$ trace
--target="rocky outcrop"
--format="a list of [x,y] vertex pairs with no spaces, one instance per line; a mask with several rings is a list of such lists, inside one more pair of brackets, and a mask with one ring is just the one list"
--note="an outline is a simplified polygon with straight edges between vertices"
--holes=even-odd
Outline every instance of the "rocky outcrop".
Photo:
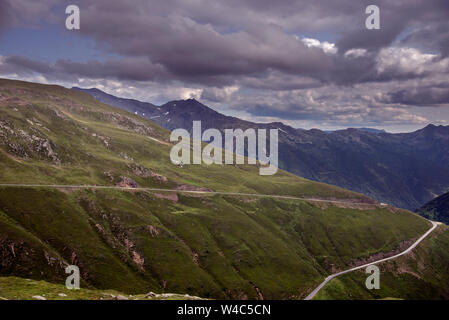
[[130,178],[123,176],[119,178],[122,179],[115,185],[117,186],[125,188],[138,188],[138,184],[133,180]]
[[152,178],[164,183],[168,181],[167,177],[164,176],[160,174],[156,173],[149,169],[139,164],[133,163],[129,164],[127,164],[127,166],[131,171],[134,175],[144,178]]
[[16,127],[12,121],[4,120],[0,120],[0,144],[6,145],[8,152],[16,156],[26,159],[31,158],[46,159],[58,164],[62,162],[56,151],[56,144],[44,136],[36,129],[31,127],[28,132],[22,129]]

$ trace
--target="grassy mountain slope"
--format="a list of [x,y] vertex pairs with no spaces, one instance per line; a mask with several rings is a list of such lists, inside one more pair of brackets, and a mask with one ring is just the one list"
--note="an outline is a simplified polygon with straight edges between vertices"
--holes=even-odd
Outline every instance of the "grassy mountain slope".
[[118,98],[96,89],[77,89],[89,93],[100,101],[138,114],[149,119],[170,130],[181,128],[192,131],[192,120],[201,120],[203,129],[214,128],[221,130],[232,128],[279,128],[279,147],[282,151],[279,156],[279,167],[287,171],[309,179],[327,183],[365,194],[379,201],[410,210],[414,210],[441,193],[447,192],[449,188],[449,126],[439,126],[429,125],[423,129],[408,133],[393,134],[371,129],[350,129],[327,132],[315,129],[308,130],[296,129],[278,122],[268,123],[254,123],[221,114],[193,99],[172,101],[158,107],[151,104],[134,100]]
[[363,270],[350,273],[334,279],[328,284],[316,295],[315,299],[378,299],[387,298],[410,299],[449,299],[449,276],[447,272],[447,266],[449,263],[449,253],[447,249],[449,245],[449,228],[445,225],[440,225],[432,234],[421,243],[411,253],[394,260],[383,263],[379,265],[380,271],[380,290],[368,290],[365,286],[365,281],[368,274],[365,274]]
[[1,123],[0,179],[4,183],[33,183],[37,182],[51,184],[86,184],[115,185],[123,175],[131,178],[143,187],[164,187],[171,188],[184,184],[196,185],[217,191],[248,192],[302,196],[309,195],[340,198],[369,199],[361,195],[328,185],[312,182],[282,171],[274,176],[259,176],[257,167],[252,165],[225,165],[221,166],[193,165],[180,168],[170,162],[169,153],[172,145],[168,143],[169,133],[153,123],[134,115],[98,102],[89,95],[55,86],[40,85],[14,81],[0,80]]
[[97,289],[114,289],[129,293],[143,293],[148,291],[185,293],[213,298],[302,298],[332,270],[343,268],[375,253],[392,251],[406,240],[415,239],[429,228],[429,222],[409,212],[380,206],[365,196],[325,184],[313,182],[282,171],[273,176],[259,176],[257,166],[241,165],[212,166],[198,165],[179,167],[169,162],[168,132],[153,123],[126,112],[100,103],[87,94],[58,87],[0,79],[0,183],[62,184],[77,185],[86,184],[153,187],[174,189],[226,191],[286,195],[344,200],[346,204],[242,196],[194,195],[134,190],[105,190],[34,187],[0,187],[0,275],[22,277],[64,284],[66,263],[79,265],[83,278],[82,287]]

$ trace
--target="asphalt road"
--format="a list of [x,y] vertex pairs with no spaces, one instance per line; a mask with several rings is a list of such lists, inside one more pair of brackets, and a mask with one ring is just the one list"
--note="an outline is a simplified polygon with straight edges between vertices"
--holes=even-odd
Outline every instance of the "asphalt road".
[[309,300],[313,299],[316,294],[330,281],[335,278],[341,275],[357,270],[386,261],[390,260],[395,259],[410,252],[435,229],[439,225],[436,222],[430,221],[432,223],[432,227],[412,245],[404,251],[396,255],[369,263],[359,266],[343,271],[333,274],[329,276],[317,287],[304,299]]

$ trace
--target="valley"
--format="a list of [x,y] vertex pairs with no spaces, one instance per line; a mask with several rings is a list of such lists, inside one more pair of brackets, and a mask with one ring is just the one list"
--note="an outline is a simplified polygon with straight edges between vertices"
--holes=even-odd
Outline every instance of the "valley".
[[[150,121],[132,113],[101,103],[88,94],[60,87],[0,79],[0,278],[26,279],[43,282],[41,286],[63,285],[65,280],[64,267],[69,264],[76,264],[82,273],[81,288],[89,290],[112,290],[128,295],[144,295],[150,291],[160,294],[171,293],[215,299],[303,299],[330,274],[343,270],[377,255],[387,255],[418,239],[432,226],[430,222],[409,211],[382,204],[365,195],[326,184],[302,178],[282,170],[271,176],[259,176],[258,166],[248,164],[179,166],[170,162],[169,131]],[[432,283],[434,290],[441,290],[437,283]],[[430,260],[438,251],[428,252]],[[443,241],[437,244],[443,249],[447,244]]]
[[240,129],[245,130],[249,128],[267,129],[279,129],[279,168],[305,178],[334,185],[364,194],[378,201],[413,211],[439,195],[449,191],[449,127],[430,125],[414,132],[393,134],[377,130],[351,128],[342,130],[327,132],[316,129],[306,130],[293,128],[280,122],[266,123],[256,123],[221,114],[194,99],[171,101],[159,106],[135,100],[119,98],[96,89],[84,89],[74,88],[74,90],[86,92],[100,101],[125,110],[152,121],[169,130],[182,128],[192,133],[192,121],[201,121],[203,129],[215,128],[223,132],[227,129]]

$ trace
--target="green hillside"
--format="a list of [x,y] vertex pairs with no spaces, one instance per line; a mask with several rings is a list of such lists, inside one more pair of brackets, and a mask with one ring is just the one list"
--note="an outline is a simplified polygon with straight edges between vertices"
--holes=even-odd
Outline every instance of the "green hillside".
[[116,185],[124,175],[134,180],[139,186],[171,188],[184,184],[199,186],[219,191],[277,194],[285,195],[364,199],[369,199],[367,197],[335,187],[310,181],[282,171],[273,176],[260,176],[258,167],[251,165],[192,165],[181,168],[170,162],[169,153],[172,146],[169,142],[169,132],[153,123],[140,117],[100,103],[87,94],[59,87],[0,79],[0,142],[0,182],[7,183],[75,184]]
[[0,80],[0,184],[95,185],[253,193],[325,199],[338,199],[344,203],[235,196],[83,188],[17,187],[0,186],[0,275],[34,279],[63,285],[65,280],[64,265],[77,264],[82,272],[82,288],[113,289],[130,294],[141,294],[149,291],[186,293],[207,298],[302,298],[331,271],[341,269],[379,252],[387,253],[397,248],[405,241],[417,238],[430,227],[430,223],[409,212],[379,205],[365,196],[328,185],[307,180],[282,171],[273,176],[259,176],[257,167],[248,165],[176,166],[169,161],[169,132],[146,120],[98,102],[88,95],[59,87],[6,80]]
[[201,298],[195,296],[175,294],[165,293],[160,294],[150,292],[146,294],[129,295],[113,290],[96,290],[80,288],[79,290],[68,290],[65,285],[50,283],[42,280],[38,281],[34,280],[15,277],[0,277],[0,300],[88,300],[201,300]]
[[449,299],[449,276],[447,270],[449,263],[449,253],[447,249],[449,246],[449,228],[445,225],[441,225],[412,252],[397,259],[382,263],[378,265],[380,269],[380,290],[369,290],[364,286],[367,275],[363,270],[350,273],[334,279],[325,286],[315,297],[315,299],[417,299],[425,300],[434,299]]

